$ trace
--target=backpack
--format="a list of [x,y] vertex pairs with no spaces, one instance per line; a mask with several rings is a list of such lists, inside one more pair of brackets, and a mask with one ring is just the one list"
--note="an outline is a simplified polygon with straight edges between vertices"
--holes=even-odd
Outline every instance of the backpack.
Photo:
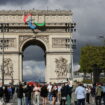
[[0,97],[4,96],[3,95],[3,89],[4,88],[0,87]]
[[102,87],[98,86],[97,88],[96,86],[96,96],[101,96],[102,94]]

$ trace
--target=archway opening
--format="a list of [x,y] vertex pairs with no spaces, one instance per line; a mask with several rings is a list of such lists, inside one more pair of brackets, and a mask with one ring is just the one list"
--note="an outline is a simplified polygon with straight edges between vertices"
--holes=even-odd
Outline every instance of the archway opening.
[[45,68],[46,60],[45,53],[46,49],[44,45],[41,41],[35,40],[31,40],[27,42],[26,42],[23,47],[22,52],[23,50],[23,81],[29,81],[44,82],[45,80]]

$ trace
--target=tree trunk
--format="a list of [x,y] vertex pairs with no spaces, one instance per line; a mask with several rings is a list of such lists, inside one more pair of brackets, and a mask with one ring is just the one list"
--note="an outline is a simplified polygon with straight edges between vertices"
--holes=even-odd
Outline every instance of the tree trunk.
[[95,83],[99,82],[100,78],[100,73],[98,69],[94,69],[93,72],[93,82]]
[[83,80],[87,79],[86,78],[86,72],[84,72],[84,75]]
[[90,76],[93,83],[93,73],[91,71],[90,75],[92,76]]

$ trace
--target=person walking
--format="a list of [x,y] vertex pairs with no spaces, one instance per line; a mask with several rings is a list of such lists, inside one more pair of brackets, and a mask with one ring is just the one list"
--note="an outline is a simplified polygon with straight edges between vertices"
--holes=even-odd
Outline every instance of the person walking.
[[86,92],[86,89],[84,88],[82,83],[79,83],[79,85],[76,89],[75,92],[77,99],[77,105],[85,105]]

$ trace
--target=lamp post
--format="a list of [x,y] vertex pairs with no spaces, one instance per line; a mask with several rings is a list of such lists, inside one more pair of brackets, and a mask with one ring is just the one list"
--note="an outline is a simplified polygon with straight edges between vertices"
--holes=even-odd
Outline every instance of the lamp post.
[[73,60],[74,50],[76,47],[76,39],[71,39],[71,77],[72,81],[74,77],[73,64]]
[[2,85],[4,85],[4,24],[2,22],[1,27],[1,32],[3,33],[2,42],[2,47],[1,45],[2,53],[2,68],[1,66],[2,74]]
[[[74,77],[73,66],[73,58],[74,50],[76,47],[76,39],[72,39],[70,36],[70,49],[71,59],[70,57],[71,61],[70,67],[71,75],[71,79],[72,81]],[[77,30],[75,28],[76,24],[77,23],[71,23],[70,30],[71,33]]]

